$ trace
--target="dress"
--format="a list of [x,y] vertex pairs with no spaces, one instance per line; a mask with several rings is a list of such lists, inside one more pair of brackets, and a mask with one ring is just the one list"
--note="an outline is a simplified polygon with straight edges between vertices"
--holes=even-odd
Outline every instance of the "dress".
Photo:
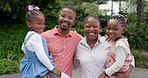
[[[35,52],[30,51],[26,46],[25,48],[25,57],[21,60],[20,65],[20,74],[21,78],[40,78],[46,75],[49,71],[49,69],[44,65],[43,64],[38,58],[36,54],[35,53]],[[46,42],[42,37],[42,41],[44,49],[44,50],[47,56],[51,62],[53,66],[55,66],[52,60],[52,58],[49,54],[48,56],[48,51],[46,43]],[[27,37],[25,37],[24,44],[25,46],[26,43],[32,35],[36,34],[37,33],[33,33],[31,34]],[[55,75],[52,74],[52,78],[55,78]]]
[[[104,70],[109,74],[107,75],[111,76],[106,78],[116,78],[116,76],[115,75],[111,75],[117,72],[124,73],[129,69],[129,65],[131,64],[133,57],[133,56],[130,51],[130,48],[128,42],[126,38],[122,38],[120,39],[115,42],[113,42],[110,48],[110,50],[109,55],[106,62],[106,68],[108,69]],[[118,57],[118,56],[121,58],[117,58],[120,59],[123,59],[121,60],[119,62],[119,60],[118,61],[116,57]],[[125,55],[121,55],[122,54],[123,54]],[[116,55],[115,57],[115,53]],[[122,57],[123,56],[123,58]]]

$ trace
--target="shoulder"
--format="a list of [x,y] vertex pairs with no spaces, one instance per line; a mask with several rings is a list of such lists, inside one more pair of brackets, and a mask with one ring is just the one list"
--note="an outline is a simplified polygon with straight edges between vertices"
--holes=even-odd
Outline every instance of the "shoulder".
[[99,39],[101,42],[105,42],[106,41],[106,37],[104,36],[100,36]]
[[41,34],[35,33],[30,37],[30,38],[35,41],[40,40],[43,38],[39,35]]
[[127,38],[123,37],[125,38],[122,38],[116,41],[116,46],[128,46],[129,45],[128,42]]
[[29,36],[29,40],[31,38],[40,38],[41,37],[40,34],[37,33],[33,31],[29,31],[26,36],[28,38]]
[[52,33],[55,31],[52,29],[50,30],[48,30],[44,32],[41,34],[40,35],[44,38],[46,39],[47,38],[52,35]]
[[28,39],[26,43],[28,43],[25,45],[33,45],[37,43],[42,42],[42,37],[40,36],[41,35],[35,32],[28,32],[27,36],[26,36]]
[[70,35],[79,39],[80,40],[83,38],[80,34],[75,31],[70,31]]
[[128,38],[124,38],[117,40],[115,46],[115,48],[113,49],[120,48],[118,47],[125,49],[123,50],[128,51],[130,49],[129,46],[127,39]]

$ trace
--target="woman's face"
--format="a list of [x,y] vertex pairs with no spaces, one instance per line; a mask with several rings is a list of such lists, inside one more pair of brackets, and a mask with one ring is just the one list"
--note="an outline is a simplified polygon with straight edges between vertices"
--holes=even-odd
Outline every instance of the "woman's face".
[[98,39],[98,35],[100,32],[100,22],[94,18],[92,17],[90,17],[85,21],[84,26],[84,33],[86,36],[88,41],[89,40],[94,40]]

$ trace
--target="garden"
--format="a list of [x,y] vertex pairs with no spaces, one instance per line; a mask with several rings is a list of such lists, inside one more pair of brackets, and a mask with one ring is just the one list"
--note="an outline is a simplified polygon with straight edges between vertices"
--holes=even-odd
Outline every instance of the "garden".
[[[101,4],[104,4],[107,0],[80,0],[79,1],[75,0],[25,0],[10,0],[4,1],[6,0],[1,0],[0,3],[0,74],[5,74],[18,73],[19,71],[19,65],[20,61],[24,56],[24,54],[22,50],[21,51],[21,46],[23,42],[25,36],[28,31],[28,29],[26,25],[25,17],[26,11],[27,13],[26,7],[27,5],[32,4],[36,5],[40,7],[42,12],[45,14],[46,20],[46,30],[44,31],[54,28],[54,27],[58,22],[58,13],[62,6],[70,5],[77,9],[77,20],[75,24],[72,29],[72,30],[76,31],[83,36],[83,21],[86,16],[91,15],[96,15],[101,21],[101,26],[102,30],[101,35],[105,35],[105,30],[106,24],[110,17],[110,16],[104,14],[110,10],[101,10],[97,7]],[[148,1],[144,1],[145,6],[142,6],[143,5],[141,2],[141,7],[143,10],[141,11],[137,10],[136,12],[135,8],[133,12],[127,12],[127,9],[122,10],[121,8],[120,12],[121,14],[126,15],[127,15],[128,18],[127,29],[126,33],[124,34],[128,39],[132,52],[135,58],[135,63],[136,67],[143,68],[148,68]],[[138,4],[138,1],[142,1],[143,0],[129,0],[131,3],[130,7],[131,6],[140,6],[140,2]],[[142,14],[141,15],[141,16],[138,15]],[[119,0],[114,0],[117,1]],[[125,1],[127,0],[122,0]]]

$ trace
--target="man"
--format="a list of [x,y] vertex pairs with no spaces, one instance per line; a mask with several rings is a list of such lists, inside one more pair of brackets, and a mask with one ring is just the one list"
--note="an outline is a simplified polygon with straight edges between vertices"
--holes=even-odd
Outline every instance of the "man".
[[75,31],[71,31],[71,29],[74,24],[76,20],[76,13],[75,9],[71,8],[73,7],[69,7],[65,6],[67,7],[63,7],[60,12],[58,19],[59,24],[55,26],[55,28],[51,30],[49,30],[41,34],[45,39],[47,43],[48,47],[50,53],[53,57],[54,62],[58,69],[65,73],[71,77],[72,77],[72,68],[73,56],[76,49],[76,47],[78,43],[82,38],[83,37],[76,32]]

